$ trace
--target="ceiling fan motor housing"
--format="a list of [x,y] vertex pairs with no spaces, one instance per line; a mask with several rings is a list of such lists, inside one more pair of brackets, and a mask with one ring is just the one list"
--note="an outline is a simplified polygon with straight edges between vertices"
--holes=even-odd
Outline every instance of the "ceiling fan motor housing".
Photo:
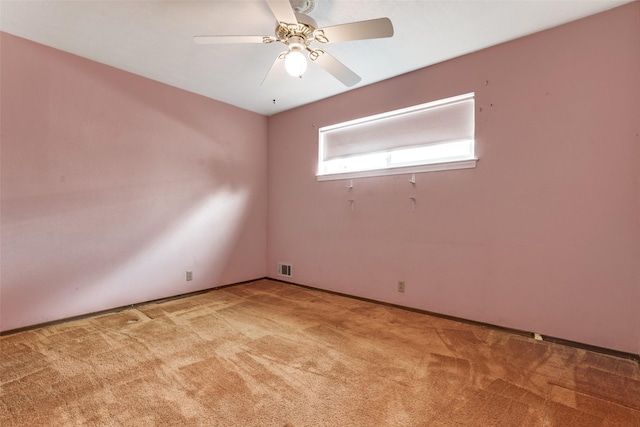
[[276,28],[275,33],[277,40],[285,44],[297,43],[301,43],[306,46],[314,39],[314,33],[316,30],[316,24],[314,20],[307,16],[297,14],[298,23],[294,24],[279,22]]
[[316,0],[290,0],[290,3],[294,11],[301,14],[307,14],[311,12],[315,9],[316,5]]

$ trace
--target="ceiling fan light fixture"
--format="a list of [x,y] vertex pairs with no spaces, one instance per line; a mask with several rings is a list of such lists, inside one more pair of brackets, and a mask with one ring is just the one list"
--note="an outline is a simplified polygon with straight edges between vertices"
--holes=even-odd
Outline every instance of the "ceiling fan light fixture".
[[291,46],[289,51],[286,55],[284,59],[285,70],[286,70],[288,74],[294,77],[302,77],[307,68],[307,60],[302,52],[302,48],[298,46]]
[[276,42],[289,46],[287,50],[278,54],[262,84],[267,80],[274,70],[281,69],[283,60],[285,71],[292,76],[301,77],[306,71],[308,62],[304,51],[308,52],[309,59],[349,88],[360,82],[361,78],[349,68],[324,50],[310,47],[313,42],[324,44],[349,41],[392,37],[394,33],[392,24],[389,18],[381,18],[359,21],[319,28],[315,20],[307,14],[316,8],[316,0],[265,0],[277,23],[273,36],[218,36],[214,35],[194,36],[194,42],[201,44],[251,43],[269,44]]

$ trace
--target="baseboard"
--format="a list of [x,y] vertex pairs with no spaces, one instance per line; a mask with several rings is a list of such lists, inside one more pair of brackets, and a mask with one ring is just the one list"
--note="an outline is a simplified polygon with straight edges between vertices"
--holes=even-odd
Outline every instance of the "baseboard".
[[[335,291],[327,290],[297,283],[269,277],[268,280],[275,281],[287,284],[354,299],[423,314],[454,321],[505,332],[528,337],[534,339],[534,332],[520,330],[467,319],[435,312],[400,305],[347,294]],[[640,355],[607,348],[582,343],[546,335],[541,335],[543,341],[551,342],[553,343],[581,349],[625,359],[632,360],[640,364]]]
[[154,304],[181,299],[209,292],[215,290],[221,289],[267,279],[267,277],[258,278],[225,285],[220,285],[205,289],[177,295],[133,304],[89,313],[36,324],[4,331],[0,331],[0,336],[4,336],[37,329],[84,319],[119,312],[136,308],[147,305]]
[[[5,331],[0,331],[0,336],[4,336],[69,322],[123,311],[151,304],[155,304],[189,297],[220,289],[236,286],[263,280],[269,280],[286,284],[314,290],[340,296],[400,309],[436,317],[496,330],[527,337],[534,338],[534,333],[530,332],[472,320],[444,314],[361,297],[335,291],[327,290],[271,277],[262,277],[254,279],[218,286],[165,298],[157,299],[100,311],[27,326]],[[542,340],[558,344],[635,361],[640,364],[640,355],[591,345],[546,335],[542,335]]]

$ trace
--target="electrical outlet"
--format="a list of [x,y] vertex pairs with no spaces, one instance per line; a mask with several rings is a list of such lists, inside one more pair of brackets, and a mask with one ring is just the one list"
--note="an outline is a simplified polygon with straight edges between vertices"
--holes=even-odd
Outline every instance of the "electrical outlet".
[[186,281],[192,281],[193,279],[193,275],[192,271],[186,271]]
[[398,292],[404,293],[405,291],[405,282],[403,281],[398,281],[398,285],[397,288]]

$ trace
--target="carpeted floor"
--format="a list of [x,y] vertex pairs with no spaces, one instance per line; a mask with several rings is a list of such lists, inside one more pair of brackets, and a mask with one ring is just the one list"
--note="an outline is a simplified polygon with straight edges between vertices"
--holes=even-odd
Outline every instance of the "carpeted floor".
[[517,335],[271,281],[265,280],[212,291],[186,298],[6,336],[0,338],[0,426],[22,426],[434,426],[640,426],[640,365],[636,362],[527,338]]

